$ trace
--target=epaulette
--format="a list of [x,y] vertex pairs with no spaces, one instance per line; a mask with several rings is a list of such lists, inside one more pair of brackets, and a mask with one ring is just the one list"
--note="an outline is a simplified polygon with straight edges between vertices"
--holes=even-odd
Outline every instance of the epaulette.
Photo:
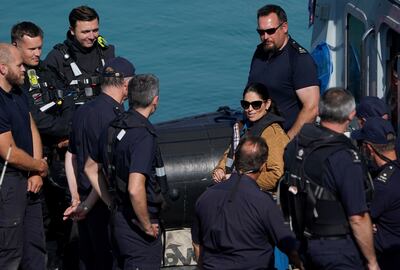
[[395,170],[395,166],[393,165],[388,165],[381,171],[375,179],[376,180],[381,182],[385,184],[389,181]]
[[353,149],[347,149],[347,150],[350,154],[352,156],[353,162],[354,163],[361,163],[361,161],[359,153]]
[[296,51],[297,52],[300,54],[304,54],[308,53],[306,49],[305,49],[296,42],[295,40],[291,39],[289,41],[290,44]]

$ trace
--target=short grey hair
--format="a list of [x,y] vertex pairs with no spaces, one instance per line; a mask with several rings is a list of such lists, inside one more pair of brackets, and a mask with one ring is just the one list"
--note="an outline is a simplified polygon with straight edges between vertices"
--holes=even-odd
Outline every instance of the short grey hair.
[[331,88],[326,91],[323,95],[320,101],[319,108],[319,115],[322,121],[332,122],[339,123],[343,123],[349,119],[349,115],[355,110],[355,100],[352,94],[348,91],[344,89],[339,87],[334,87],[336,88]]
[[139,74],[134,76],[129,82],[128,87],[128,94],[129,104],[131,108],[145,108],[150,105],[152,101],[155,97],[159,95],[159,79],[155,75],[151,74]]

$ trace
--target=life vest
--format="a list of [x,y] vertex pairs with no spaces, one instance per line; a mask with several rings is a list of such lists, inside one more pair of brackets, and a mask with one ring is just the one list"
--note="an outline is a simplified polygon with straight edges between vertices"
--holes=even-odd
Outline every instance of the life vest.
[[[348,220],[342,205],[336,194],[324,187],[322,178],[326,167],[326,161],[328,157],[337,152],[343,150],[347,151],[352,155],[354,164],[362,162],[356,148],[348,138],[342,134],[336,134],[324,128],[311,124],[305,124],[299,134],[288,146],[286,151],[284,184],[287,189],[288,202],[289,213],[292,219],[292,226],[296,234],[300,237],[304,236],[308,238],[315,237],[339,236],[349,234],[351,230]],[[368,201],[372,201],[372,183],[366,172],[364,185],[366,196]]]
[[63,91],[55,88],[54,84],[50,79],[49,81],[49,76],[46,76],[47,69],[46,69],[41,61],[37,67],[33,68],[26,67],[26,77],[25,82],[23,87],[26,88],[27,93],[31,96],[33,100],[33,104],[39,107],[40,111],[47,112],[49,109],[58,107],[54,105],[62,105]]
[[[154,136],[156,136],[154,130],[142,122],[137,120],[137,119],[132,111],[125,112],[121,112],[117,118],[110,123],[107,133],[107,155],[104,164],[106,168],[106,172],[105,172],[109,179],[108,184],[109,191],[117,204],[119,204],[128,199],[128,190],[127,188],[129,175],[123,175],[124,173],[116,169],[114,155],[117,144],[122,140],[126,133],[126,129],[141,128],[145,128]],[[147,201],[149,206],[163,206],[165,202],[164,198],[169,191],[169,187],[165,171],[164,165],[159,146],[157,145],[155,159],[156,172],[155,179],[157,181],[149,181],[149,185],[153,192],[152,196],[147,195]]]
[[233,172],[233,160],[235,151],[241,137],[246,136],[252,136],[261,137],[263,131],[271,125],[271,124],[276,123],[280,124],[284,122],[284,119],[281,117],[269,112],[251,126],[246,123],[242,121],[236,122],[233,127],[233,130],[230,147],[228,154],[226,163],[225,168],[227,174]]
[[88,73],[78,66],[77,62],[77,57],[74,52],[70,47],[72,42],[68,39],[63,43],[56,44],[54,48],[62,54],[62,57],[65,62],[71,69],[73,76],[72,78],[66,77],[65,78],[65,74],[59,74],[62,78],[65,83],[65,87],[74,88],[79,92],[78,94],[82,96],[83,94],[86,98],[90,98],[96,96],[100,93],[100,89],[101,79],[100,73],[105,64],[104,54],[103,50],[107,49],[108,47],[103,37],[100,35],[94,45],[101,64],[102,65],[97,67],[97,72],[92,74],[93,73]]

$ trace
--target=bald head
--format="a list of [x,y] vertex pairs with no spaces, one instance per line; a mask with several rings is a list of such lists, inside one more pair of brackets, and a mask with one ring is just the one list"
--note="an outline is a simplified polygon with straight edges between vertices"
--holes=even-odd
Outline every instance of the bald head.
[[25,69],[23,63],[22,57],[18,49],[10,44],[0,43],[0,86],[6,91],[10,91],[13,86],[22,85],[24,81],[25,76],[24,75]]
[[13,60],[12,53],[12,49],[15,49],[16,51],[16,48],[10,44],[4,43],[0,43],[0,63],[3,64],[8,64]]
[[257,172],[262,166],[266,162],[268,154],[268,148],[266,144],[264,139],[259,137],[248,137],[241,140],[235,154],[235,166],[237,170],[243,173],[251,171],[252,172]]

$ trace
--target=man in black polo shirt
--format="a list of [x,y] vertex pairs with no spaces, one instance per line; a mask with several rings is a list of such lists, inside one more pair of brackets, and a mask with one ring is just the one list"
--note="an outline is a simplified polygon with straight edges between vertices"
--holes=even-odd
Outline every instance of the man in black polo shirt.
[[43,223],[40,203],[28,204],[29,199],[38,198],[37,195],[42,185],[41,177],[46,175],[48,167],[46,161],[42,157],[40,136],[29,112],[28,101],[18,86],[24,83],[24,69],[22,58],[17,49],[11,45],[5,44],[0,44],[0,164],[2,172],[0,179],[0,236],[0,269],[45,269],[45,256]]
[[213,186],[205,191],[198,200],[195,207],[196,214],[192,229],[192,238],[198,263],[205,269],[275,269],[273,256],[274,246],[278,246],[281,250],[285,252],[297,267],[302,267],[296,248],[296,241],[288,226],[284,224],[283,217],[271,195],[260,190],[256,183],[261,167],[266,161],[268,149],[264,140],[257,137],[248,137],[241,141],[235,156],[235,166],[238,172],[233,174],[227,181]]
[[69,150],[67,151],[65,164],[68,181],[72,198],[71,206],[65,212],[65,218],[72,218],[78,220],[79,240],[81,247],[79,251],[82,269],[111,269],[113,261],[111,251],[111,247],[108,240],[107,231],[109,212],[107,207],[98,197],[97,193],[92,187],[84,171],[84,166],[88,157],[93,155],[96,156],[98,141],[101,132],[118,114],[123,112],[122,103],[127,96],[128,83],[134,74],[135,70],[134,66],[127,60],[121,57],[111,59],[107,62],[102,73],[103,78],[102,89],[102,93],[92,101],[79,108],[75,113],[72,125],[72,131],[70,135]]
[[252,59],[248,80],[248,84],[256,82],[264,84],[268,89],[271,95],[272,100],[276,103],[285,120],[284,124],[284,128],[290,138],[293,138],[299,131],[304,123],[313,122],[318,113],[319,91],[319,82],[317,76],[316,66],[308,52],[292,39],[288,34],[288,23],[286,13],[280,6],[274,5],[266,5],[258,10],[257,16],[258,22],[258,26],[257,31],[260,35],[261,43],[257,47]]

